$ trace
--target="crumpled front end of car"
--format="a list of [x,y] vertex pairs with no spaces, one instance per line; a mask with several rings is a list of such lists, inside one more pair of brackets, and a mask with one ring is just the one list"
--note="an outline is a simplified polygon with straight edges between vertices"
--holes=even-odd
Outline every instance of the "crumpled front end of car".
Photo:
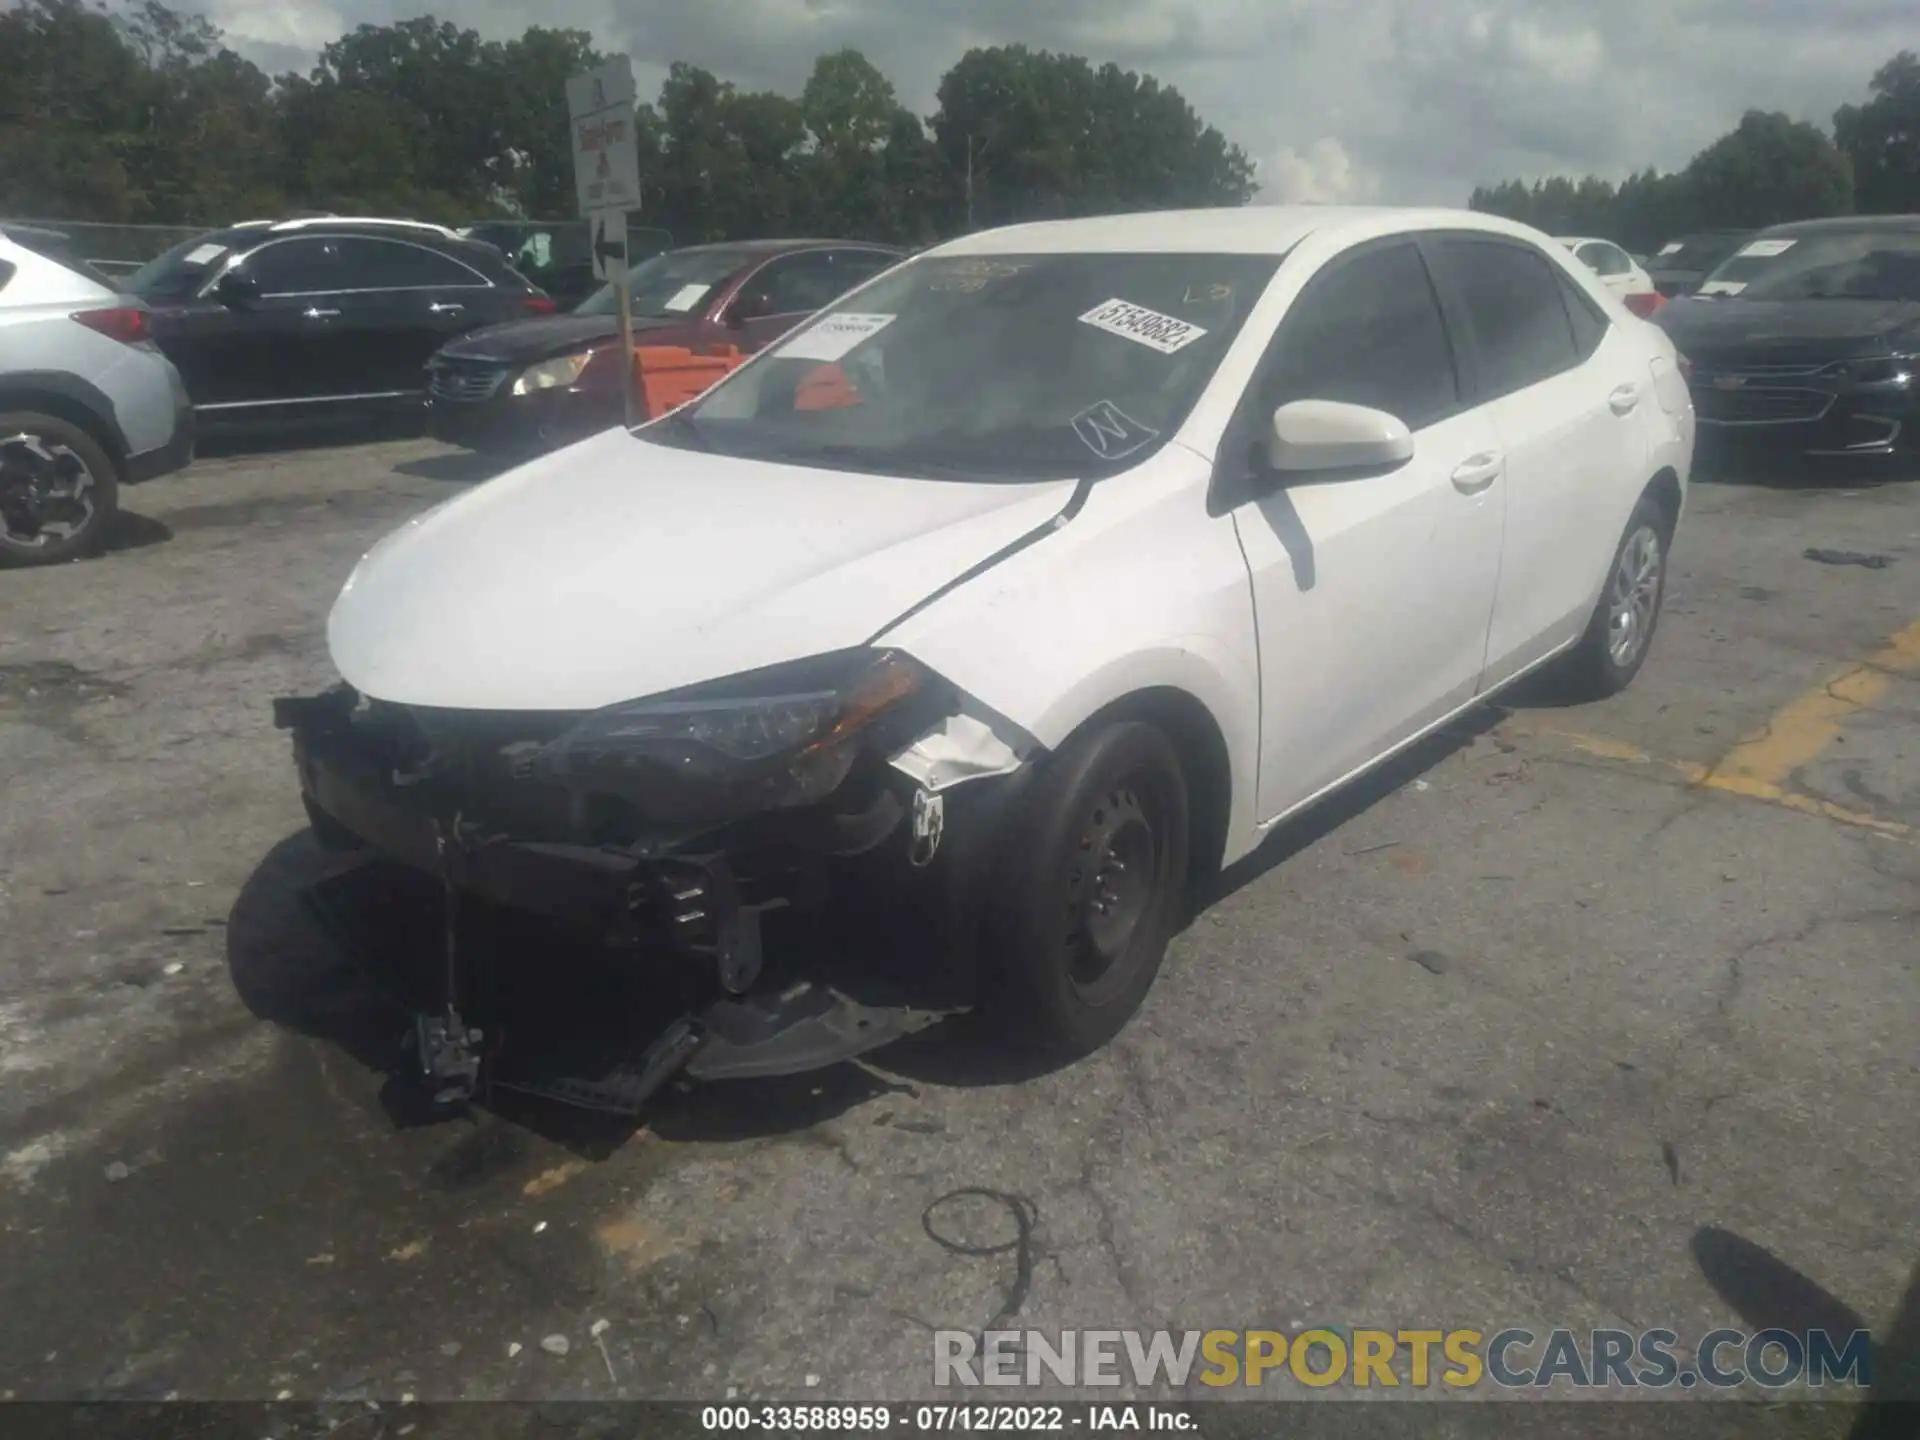
[[[365,850],[435,879],[447,913],[443,995],[419,1013],[412,1058],[441,1102],[462,1101],[486,1081],[487,1027],[474,1023],[459,912],[480,905],[539,917],[624,964],[656,967],[661,990],[676,994],[677,1018],[616,1066],[617,1074],[565,1076],[543,1087],[564,1100],[630,1111],[682,1070],[695,1078],[791,1073],[850,1057],[972,1004],[966,923],[993,871],[992,837],[1031,769],[1032,743],[903,652],[857,648],[688,687],[678,692],[582,712],[448,710],[386,703],[341,684],[318,695],[275,701],[275,724],[291,732],[303,799],[317,836],[332,848]],[[796,965],[768,948],[762,922],[775,912],[811,913],[909,892],[929,911],[916,941],[875,976],[841,973],[837,956]]]

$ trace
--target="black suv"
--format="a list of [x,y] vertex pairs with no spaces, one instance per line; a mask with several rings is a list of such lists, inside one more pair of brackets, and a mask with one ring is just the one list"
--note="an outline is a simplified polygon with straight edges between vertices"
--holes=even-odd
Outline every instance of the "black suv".
[[328,217],[242,223],[181,243],[128,276],[122,287],[145,300],[152,311],[152,339],[183,374],[202,431],[251,422],[330,418],[347,412],[418,411],[424,405],[427,361],[446,341],[477,327],[555,312],[554,301],[511,266],[497,247],[421,222]]

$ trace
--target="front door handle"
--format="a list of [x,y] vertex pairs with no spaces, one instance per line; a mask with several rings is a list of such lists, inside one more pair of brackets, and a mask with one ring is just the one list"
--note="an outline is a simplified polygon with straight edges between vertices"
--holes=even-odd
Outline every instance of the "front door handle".
[[1632,384],[1624,384],[1612,391],[1608,401],[1610,409],[1617,415],[1625,416],[1635,409],[1639,402],[1640,394],[1638,387]]
[[304,318],[311,319],[323,319],[337,317],[341,312],[337,309],[309,306],[302,313]]
[[455,314],[463,312],[465,307],[461,304],[453,303],[433,302],[428,307],[428,312],[436,315],[447,314]]
[[1472,495],[1483,492],[1492,485],[1504,469],[1504,457],[1497,452],[1483,452],[1467,459],[1454,470],[1450,478],[1455,488],[1463,494]]

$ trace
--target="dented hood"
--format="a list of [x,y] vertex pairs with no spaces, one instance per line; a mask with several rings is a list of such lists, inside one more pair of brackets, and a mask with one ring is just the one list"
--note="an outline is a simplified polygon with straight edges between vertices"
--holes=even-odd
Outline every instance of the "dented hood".
[[328,642],[339,674],[363,694],[404,705],[523,711],[592,709],[767,665],[865,643],[907,609],[1061,512],[1072,495],[1072,481],[1012,484],[887,477],[739,459],[668,448],[617,429],[515,469],[423,514],[377,544],[356,567],[328,618]]

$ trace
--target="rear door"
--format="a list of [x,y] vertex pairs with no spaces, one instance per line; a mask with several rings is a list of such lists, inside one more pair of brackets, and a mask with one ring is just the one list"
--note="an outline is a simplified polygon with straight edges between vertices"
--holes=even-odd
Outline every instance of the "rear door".
[[1488,642],[1486,684],[1495,685],[1577,637],[1587,622],[1615,544],[1622,489],[1642,485],[1647,453],[1635,410],[1651,401],[1651,375],[1637,346],[1561,267],[1528,243],[1498,237],[1458,233],[1433,237],[1426,244],[1451,317],[1471,348],[1477,398],[1490,416],[1506,456],[1508,496],[1499,585]]
[[351,287],[336,298],[344,361],[351,373],[339,377],[339,389],[352,393],[403,393],[424,391],[427,360],[448,340],[488,321],[493,288],[481,272],[448,255],[410,241],[380,237],[345,237],[339,241]]

